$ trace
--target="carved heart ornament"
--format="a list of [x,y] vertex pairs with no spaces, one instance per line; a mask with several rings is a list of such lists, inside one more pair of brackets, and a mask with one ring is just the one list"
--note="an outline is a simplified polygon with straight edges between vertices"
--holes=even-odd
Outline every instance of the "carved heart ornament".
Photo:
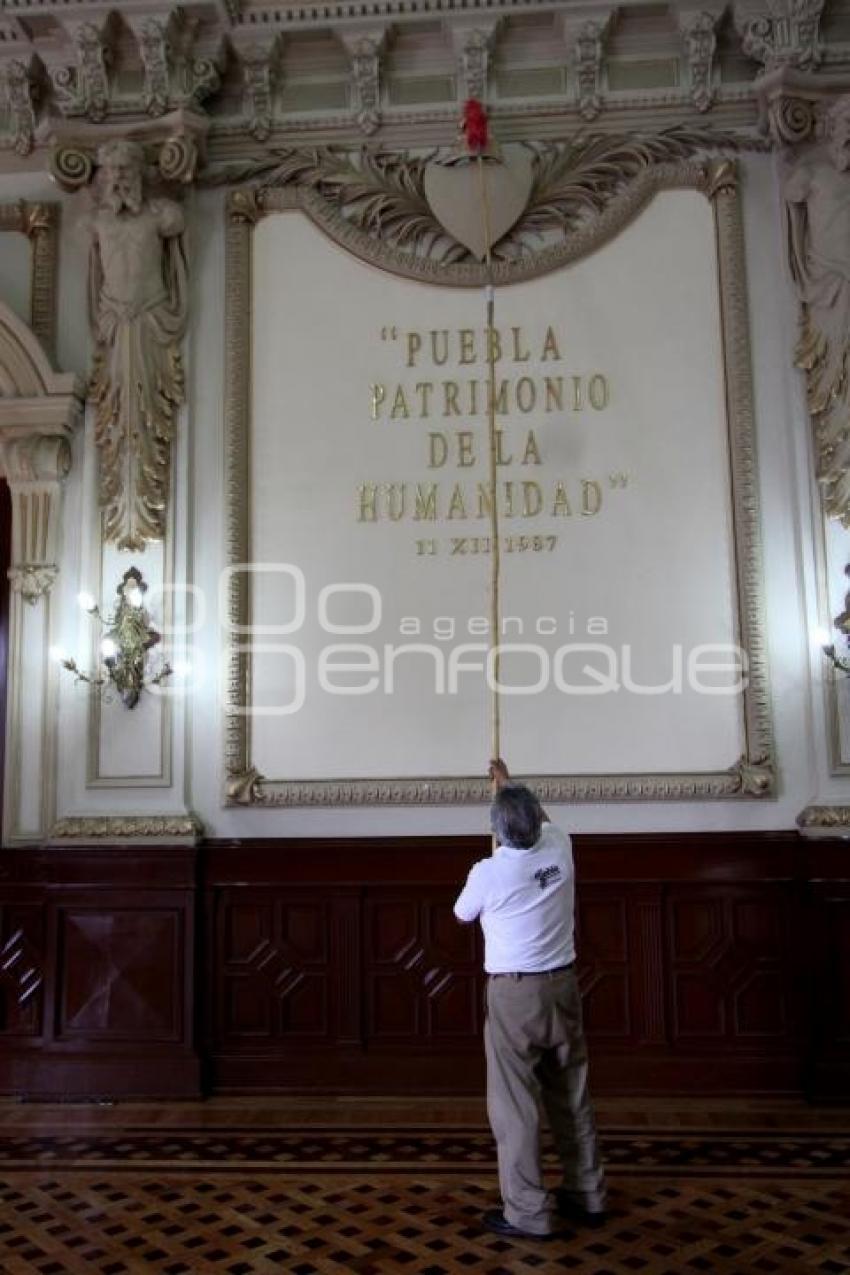
[[[481,179],[476,160],[470,162],[447,164],[434,161],[426,166],[424,176],[424,192],[432,213],[450,235],[470,250],[478,260],[483,260],[486,254],[484,217],[482,207]],[[488,209],[491,246],[499,241],[521,217],[526,207],[533,182],[533,170],[530,156],[521,151],[514,151],[497,160],[485,160],[483,165]]]

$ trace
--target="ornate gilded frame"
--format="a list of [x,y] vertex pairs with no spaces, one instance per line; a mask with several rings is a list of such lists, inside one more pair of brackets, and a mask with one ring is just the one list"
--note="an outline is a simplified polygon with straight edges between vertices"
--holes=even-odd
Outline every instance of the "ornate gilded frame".
[[22,201],[0,204],[0,231],[24,234],[30,242],[30,308],[29,325],[50,358],[55,359],[57,266],[60,204],[51,202],[30,202]]
[[[744,239],[737,169],[733,160],[684,160],[648,164],[604,198],[594,217],[543,250],[495,263],[495,282],[516,282],[537,277],[594,251],[624,228],[660,190],[697,189],[711,201],[714,212],[729,442],[740,643],[749,656],[749,685],[743,696],[745,751],[727,770],[702,773],[663,773],[533,777],[530,781],[546,802],[721,799],[775,795],[773,724],[766,649],[760,525]],[[345,250],[374,265],[405,277],[454,286],[482,287],[486,281],[483,266],[468,261],[438,262],[414,255],[356,225],[316,185],[291,180],[280,186],[241,187],[228,194],[226,213],[225,485],[226,491],[226,562],[231,566],[251,560],[248,508],[251,405],[252,235],[258,220],[277,211],[298,209]],[[292,781],[263,777],[252,763],[250,722],[243,710],[249,703],[249,663],[247,654],[233,650],[226,671],[229,710],[225,711],[224,754],[227,805],[280,806],[483,803],[490,799],[489,785],[482,778],[357,779]],[[227,604],[231,626],[250,623],[251,599],[247,574],[231,572]]]

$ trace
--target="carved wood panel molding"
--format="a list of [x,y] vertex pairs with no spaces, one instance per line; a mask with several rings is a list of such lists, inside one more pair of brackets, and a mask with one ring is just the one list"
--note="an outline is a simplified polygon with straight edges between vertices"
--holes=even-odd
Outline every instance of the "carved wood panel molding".
[[[479,1084],[483,998],[482,945],[479,927],[458,925],[450,908],[469,861],[487,850],[460,849],[446,838],[365,847],[357,869],[351,864],[352,843],[321,844],[306,859],[298,848],[251,847],[237,862],[234,847],[214,848],[209,866],[211,905],[216,917],[207,958],[219,1008],[207,1046],[221,1084],[246,1089],[289,1083],[296,1089],[325,1081],[348,1088],[415,1085],[467,1092]],[[804,959],[789,942],[793,932],[805,947],[807,902],[793,880],[798,872],[830,870],[795,866],[789,855],[793,836],[772,840],[649,836],[635,839],[577,839],[577,960],[594,1075],[603,1089],[677,1088],[685,1076],[704,1075],[709,1086],[722,1074],[765,1089],[800,1084],[806,1003],[801,995]],[[289,987],[319,961],[324,986],[315,1006],[332,1005],[326,1035],[316,1037],[311,1020],[282,1020],[279,1006]],[[847,900],[834,882],[818,888],[817,905],[829,919],[817,947],[817,962],[836,960],[836,979],[843,979],[849,956],[839,930]],[[837,1071],[847,1063],[846,1015],[830,1024],[823,1018],[824,1047]],[[332,914],[340,904],[349,911],[348,939],[338,945]],[[298,949],[281,941],[287,916],[302,917]],[[354,1032],[345,1035],[340,1007],[352,1004]],[[324,944],[314,929],[319,915],[327,917]],[[233,1003],[245,1007],[244,1019],[228,1012]],[[824,1016],[830,997],[818,999]]]
[[[401,1093],[482,1092],[481,943],[478,927],[457,925],[449,909],[471,862],[488,852],[484,837],[215,843],[203,847],[199,872],[192,849],[124,846],[6,849],[0,857],[0,946],[20,933],[27,964],[43,975],[43,985],[21,1003],[17,966],[0,973],[0,1091],[48,1095],[198,1093],[194,1023],[202,1025],[202,1055],[213,1090]],[[797,1092],[846,1095],[850,1063],[850,884],[842,842],[805,843],[793,833],[576,837],[578,947],[594,1088],[611,1092]],[[195,908],[205,912],[204,937],[193,967]]]

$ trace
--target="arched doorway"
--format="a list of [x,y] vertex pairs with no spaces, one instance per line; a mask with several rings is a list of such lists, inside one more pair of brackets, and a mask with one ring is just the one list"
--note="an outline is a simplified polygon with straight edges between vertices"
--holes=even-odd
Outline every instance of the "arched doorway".
[[5,479],[6,525],[0,557],[4,580],[0,601],[5,670],[1,706],[5,716],[5,749],[2,811],[3,841],[39,841],[47,831],[49,785],[51,781],[51,714],[48,651],[50,636],[50,595],[58,570],[58,546],[61,484],[70,466],[69,439],[81,417],[82,395],[80,381],[72,374],[56,373],[35,334],[10,308],[0,301],[0,479]]

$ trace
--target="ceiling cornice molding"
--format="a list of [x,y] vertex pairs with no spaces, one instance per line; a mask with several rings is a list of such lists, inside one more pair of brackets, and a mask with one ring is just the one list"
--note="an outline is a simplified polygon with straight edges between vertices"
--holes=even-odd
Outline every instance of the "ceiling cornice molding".
[[[0,24],[0,98],[7,107],[0,130],[0,171],[43,168],[45,147],[69,129],[137,135],[179,109],[192,110],[206,121],[208,163],[252,152],[256,144],[361,144],[365,136],[381,146],[443,145],[455,139],[460,106],[468,94],[485,98],[498,136],[506,141],[565,137],[591,120],[601,131],[639,131],[702,119],[717,127],[758,130],[760,83],[778,59],[784,68],[802,65],[818,49],[817,78],[850,85],[850,41],[827,43],[816,25],[818,0],[805,0],[813,12],[808,27],[800,19],[798,0],[736,0],[734,8],[718,0],[671,0],[666,24],[644,5],[582,0],[566,9],[561,0],[344,0],[266,3],[256,0],[185,0],[181,5],[155,0],[7,0]],[[528,23],[513,18],[551,14],[551,38],[527,44]],[[658,77],[658,67],[671,67],[669,83]],[[733,15],[720,39],[720,22]],[[749,48],[752,78],[744,71]]]

